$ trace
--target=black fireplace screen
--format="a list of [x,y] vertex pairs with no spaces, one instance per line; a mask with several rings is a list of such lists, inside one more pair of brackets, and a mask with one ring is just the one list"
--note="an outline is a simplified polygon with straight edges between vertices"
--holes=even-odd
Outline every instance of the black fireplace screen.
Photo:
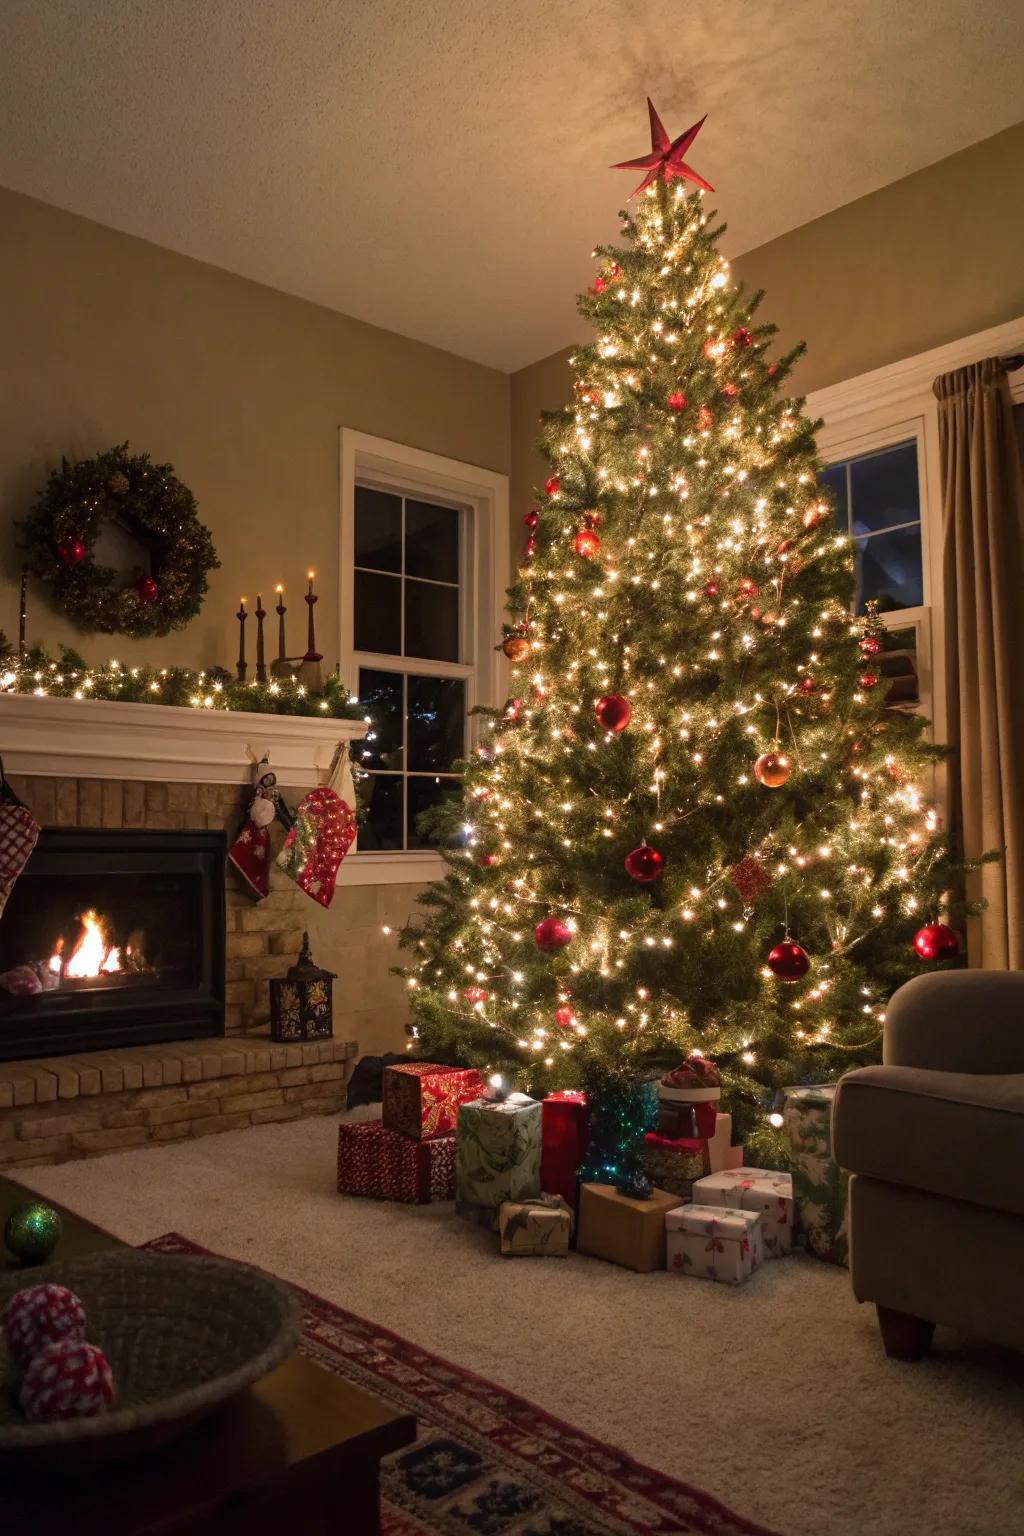
[[45,829],[0,918],[0,1060],[224,1033],[224,834],[220,832],[164,832],[117,829]]

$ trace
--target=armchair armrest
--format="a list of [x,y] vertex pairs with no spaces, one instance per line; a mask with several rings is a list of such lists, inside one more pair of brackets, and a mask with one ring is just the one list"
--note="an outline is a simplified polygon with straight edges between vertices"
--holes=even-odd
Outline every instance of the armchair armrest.
[[959,1073],[1002,1074],[1024,1073],[1024,972],[968,970],[925,974],[913,979],[895,991],[886,1011],[883,1040],[883,1060],[885,1064]]

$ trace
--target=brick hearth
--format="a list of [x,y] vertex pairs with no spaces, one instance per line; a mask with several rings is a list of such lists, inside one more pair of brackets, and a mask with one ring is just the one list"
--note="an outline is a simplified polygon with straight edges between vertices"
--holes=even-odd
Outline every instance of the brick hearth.
[[346,1083],[357,1048],[355,1043],[332,1039],[306,1044],[274,1045],[266,1035],[250,1034],[221,1039],[128,1048],[27,1062],[0,1063],[0,1166],[26,1167],[62,1162],[149,1143],[161,1143],[315,1114],[336,1113],[344,1104]]

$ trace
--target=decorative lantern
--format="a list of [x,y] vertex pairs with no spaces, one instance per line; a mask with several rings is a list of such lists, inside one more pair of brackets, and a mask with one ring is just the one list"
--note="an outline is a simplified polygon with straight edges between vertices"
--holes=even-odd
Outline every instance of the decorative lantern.
[[333,1036],[332,1008],[332,982],[337,974],[316,966],[311,955],[308,932],[304,932],[299,959],[289,969],[285,978],[270,980],[271,1038],[278,1042],[308,1041]]

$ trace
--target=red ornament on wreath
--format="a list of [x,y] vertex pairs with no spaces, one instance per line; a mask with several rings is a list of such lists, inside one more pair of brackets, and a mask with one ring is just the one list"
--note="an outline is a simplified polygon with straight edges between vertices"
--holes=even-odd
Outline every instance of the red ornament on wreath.
[[772,949],[767,958],[767,965],[777,979],[789,983],[794,983],[802,979],[807,973],[810,967],[810,960],[805,950],[788,936]]
[[643,843],[628,854],[624,861],[626,872],[635,882],[645,884],[652,883],[660,877],[664,864],[664,857],[658,850]]
[[956,932],[942,922],[934,922],[923,927],[914,935],[913,947],[919,958],[928,961],[940,961],[954,958],[958,955],[960,946]]
[[574,539],[574,550],[581,558],[590,559],[597,556],[601,548],[601,542],[597,534],[590,529],[585,528],[578,531]]
[[544,486],[545,494],[551,497],[556,496],[560,489],[560,478],[556,475],[552,475],[546,481]]
[[687,402],[686,396],[681,391],[674,391],[668,395],[667,402],[668,408],[672,411],[678,413],[685,410]]
[[70,566],[79,564],[84,558],[86,554],[86,545],[79,539],[72,536],[65,536],[57,541],[56,550],[58,558],[63,565]]
[[748,327],[739,327],[732,335],[731,340],[734,347],[738,349],[747,349],[752,345],[753,341],[752,333]]
[[595,706],[595,715],[599,724],[606,730],[612,732],[621,732],[629,725],[631,717],[631,706],[628,700],[620,695],[614,694],[601,697]]
[[774,751],[761,754],[754,763],[755,778],[766,787],[773,789],[785,785],[792,771],[791,760],[783,754]]
[[534,932],[534,942],[536,947],[544,953],[557,953],[568,945],[572,938],[572,931],[562,920],[554,916],[550,916],[541,920],[536,926]]
[[556,1009],[554,1015],[554,1019],[559,1028],[570,1028],[574,1021],[574,1016],[572,1008],[567,1004],[563,1004]]
[[159,588],[155,580],[150,576],[143,576],[136,585],[136,592],[142,602],[148,604],[156,602],[159,596]]

